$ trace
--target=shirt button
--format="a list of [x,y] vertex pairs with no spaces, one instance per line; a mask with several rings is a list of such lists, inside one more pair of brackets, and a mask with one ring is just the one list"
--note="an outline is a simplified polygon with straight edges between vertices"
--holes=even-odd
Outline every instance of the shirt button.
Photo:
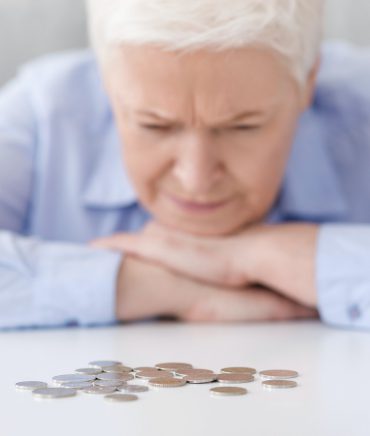
[[361,311],[357,304],[353,304],[355,305],[351,305],[348,310],[349,317],[353,320],[355,320],[361,317]]

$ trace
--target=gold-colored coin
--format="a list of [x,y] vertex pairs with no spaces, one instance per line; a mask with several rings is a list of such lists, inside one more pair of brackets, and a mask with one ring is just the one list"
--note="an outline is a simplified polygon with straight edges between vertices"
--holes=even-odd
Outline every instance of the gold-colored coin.
[[221,383],[231,383],[229,384],[236,383],[247,383],[252,382],[255,380],[253,375],[249,373],[242,374],[236,373],[224,373],[216,375],[217,381]]
[[216,374],[202,373],[201,374],[197,374],[189,375],[184,376],[183,379],[184,380],[188,383],[194,384],[211,383],[215,381],[217,376]]
[[185,376],[190,375],[188,376],[203,374],[214,374],[214,371],[207,369],[189,368],[185,368],[183,369],[179,369],[175,371],[176,374],[180,376]]
[[248,367],[228,367],[221,369],[222,374],[223,373],[241,373],[246,374],[244,373],[256,374],[256,369]]
[[298,375],[299,375],[297,371],[276,369],[277,370],[264,370],[259,373],[262,378],[267,379],[286,379],[298,377]]
[[262,384],[264,388],[273,389],[284,389],[297,387],[297,383],[295,381],[289,380],[267,380],[262,382]]
[[158,377],[153,379],[149,380],[149,385],[155,387],[168,388],[177,387],[181,387],[185,385],[186,385],[186,381],[182,379],[179,379],[167,377]]
[[247,393],[247,389],[239,387],[216,387],[211,389],[210,390],[211,394],[215,396],[237,396],[244,395]]
[[189,368],[189,369],[194,367],[190,364],[181,362],[167,362],[165,363],[161,363],[154,365],[158,368],[162,370],[176,371],[176,370],[180,369]]
[[107,394],[104,398],[108,401],[113,402],[129,402],[138,400],[138,396],[130,394],[123,394],[116,393],[108,395]]
[[135,378],[147,380],[160,377],[173,377],[173,376],[172,372],[167,371],[163,371],[156,369],[158,370],[153,370],[139,371],[135,373]]

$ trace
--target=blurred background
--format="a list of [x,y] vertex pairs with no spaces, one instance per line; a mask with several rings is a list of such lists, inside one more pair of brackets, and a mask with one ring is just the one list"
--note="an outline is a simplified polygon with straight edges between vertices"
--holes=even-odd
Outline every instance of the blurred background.
[[[82,48],[87,45],[85,13],[83,0],[0,0],[0,86],[16,72],[18,66],[37,56],[50,52],[76,48]],[[370,45],[370,26],[368,22],[370,17],[370,0],[327,0],[325,19],[325,36],[329,39],[344,39],[360,45]]]

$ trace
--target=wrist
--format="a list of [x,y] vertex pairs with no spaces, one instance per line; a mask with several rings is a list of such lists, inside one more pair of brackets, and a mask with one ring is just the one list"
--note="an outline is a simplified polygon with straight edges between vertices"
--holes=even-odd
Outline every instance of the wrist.
[[296,224],[267,225],[259,227],[252,236],[254,240],[249,243],[249,248],[254,251],[246,255],[246,259],[253,257],[250,261],[250,277],[252,281],[280,292],[290,298],[309,306],[316,306],[316,279],[315,264],[317,248],[317,241],[319,226],[312,224]]

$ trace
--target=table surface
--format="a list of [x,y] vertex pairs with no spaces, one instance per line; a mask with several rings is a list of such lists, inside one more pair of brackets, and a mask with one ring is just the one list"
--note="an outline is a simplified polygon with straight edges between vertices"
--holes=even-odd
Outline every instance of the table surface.
[[[0,333],[1,366],[0,389],[0,429],[3,436],[46,435],[94,435],[165,436],[199,435],[226,436],[230,435],[277,436],[328,436],[369,435],[370,417],[368,398],[369,391],[370,333],[332,329],[314,321],[265,324],[217,324],[142,323],[105,328],[40,330]],[[14,389],[15,382],[25,380],[39,380],[49,382],[52,376],[70,372],[96,359],[119,360],[130,366],[150,366],[162,361],[186,361],[196,366],[218,370],[226,366],[252,366],[259,370],[278,368],[299,370],[298,387],[290,390],[267,391],[262,388],[260,380],[244,385],[249,393],[242,397],[214,398],[209,395],[210,385],[188,385],[182,388],[154,389],[140,395],[139,402],[110,404],[101,397],[79,393],[77,397],[57,400],[34,400],[30,392],[19,392]]]

